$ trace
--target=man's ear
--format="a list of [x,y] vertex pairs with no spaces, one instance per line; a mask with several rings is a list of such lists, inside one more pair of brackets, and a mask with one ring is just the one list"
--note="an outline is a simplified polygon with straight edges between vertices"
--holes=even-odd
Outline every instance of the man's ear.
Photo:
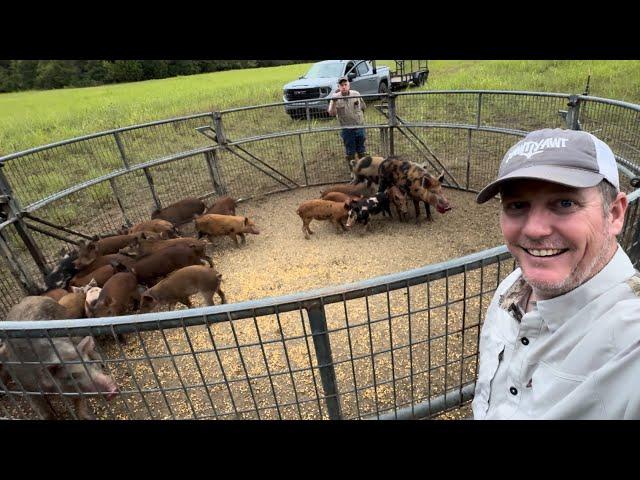
[[628,198],[624,192],[619,192],[609,208],[609,220],[612,235],[617,235],[621,232],[624,225],[625,215],[628,205]]

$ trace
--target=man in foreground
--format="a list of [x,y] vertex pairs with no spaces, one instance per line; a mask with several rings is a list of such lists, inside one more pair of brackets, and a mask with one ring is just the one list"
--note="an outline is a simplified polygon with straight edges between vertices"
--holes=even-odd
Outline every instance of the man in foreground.
[[472,406],[475,419],[640,419],[640,277],[615,237],[622,230],[627,203],[626,193],[620,192],[618,172],[613,152],[605,143],[587,132],[556,129],[545,129],[532,132],[510,149],[501,161],[498,177],[478,194],[477,203],[483,203],[500,193],[501,209],[500,225],[507,246],[519,267],[500,284],[489,307],[481,333],[479,349],[479,372]]

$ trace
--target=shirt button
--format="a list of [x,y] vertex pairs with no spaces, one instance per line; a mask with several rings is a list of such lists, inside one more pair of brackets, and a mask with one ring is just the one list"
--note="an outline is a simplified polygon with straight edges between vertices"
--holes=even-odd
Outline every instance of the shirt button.
[[528,338],[524,337],[521,338],[521,343],[526,346],[527,344],[528,346],[529,342]]
[[510,393],[515,396],[516,394],[517,396],[518,391],[515,387],[511,387],[510,389]]

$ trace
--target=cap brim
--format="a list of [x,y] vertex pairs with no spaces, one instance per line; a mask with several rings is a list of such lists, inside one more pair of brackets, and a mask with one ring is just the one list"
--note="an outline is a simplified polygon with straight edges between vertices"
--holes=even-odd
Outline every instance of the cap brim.
[[596,172],[579,169],[546,165],[539,165],[516,170],[492,182],[479,192],[476,198],[477,203],[481,204],[492,198],[499,193],[500,186],[506,182],[511,180],[522,179],[534,179],[568,186],[578,188],[585,188],[597,185],[605,176]]

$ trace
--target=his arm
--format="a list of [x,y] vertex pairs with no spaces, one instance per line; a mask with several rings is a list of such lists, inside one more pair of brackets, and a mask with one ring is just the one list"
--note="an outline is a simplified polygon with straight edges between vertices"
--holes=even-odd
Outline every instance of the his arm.
[[338,90],[338,92],[335,92],[333,96],[332,95],[332,99],[329,103],[329,106],[327,111],[329,115],[334,116],[336,116],[337,112],[336,100],[335,100],[338,95],[340,95]]

